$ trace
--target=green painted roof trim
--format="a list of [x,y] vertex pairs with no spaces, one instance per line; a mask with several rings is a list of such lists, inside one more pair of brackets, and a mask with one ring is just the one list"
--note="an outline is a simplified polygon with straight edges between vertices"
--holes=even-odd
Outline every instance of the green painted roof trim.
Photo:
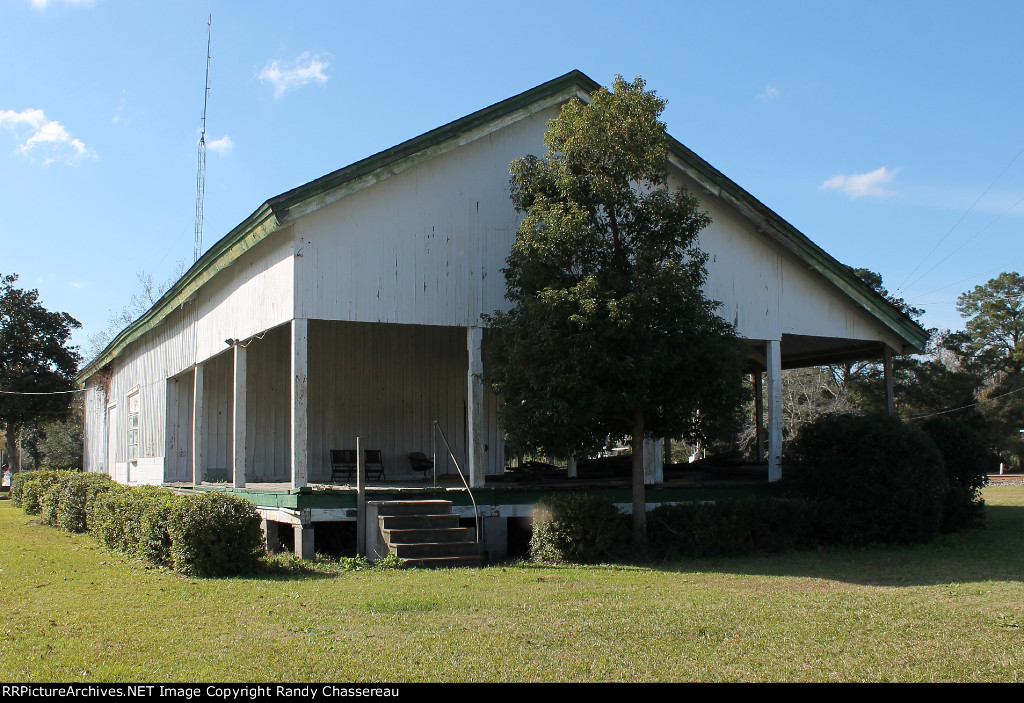
[[[507,123],[577,95],[584,96],[598,89],[601,85],[576,69],[569,73],[435,129],[272,198],[210,248],[154,306],[115,337],[105,349],[79,372],[77,379],[81,384],[108,364],[129,345],[160,324],[172,312],[193,297],[199,288],[276,230],[307,213],[487,133]],[[777,214],[678,141],[668,135],[670,152],[683,162],[684,171],[728,201],[763,231],[828,279],[907,342],[912,349],[922,350],[929,334],[857,278],[850,269],[833,258]]]
[[243,254],[279,228],[280,224],[271,209],[265,204],[215,244],[146,312],[117,335],[97,357],[88,363],[77,375],[77,382],[82,383],[113,360],[123,349],[159,325],[170,313],[184,305],[198,290],[218,273],[232,264]]

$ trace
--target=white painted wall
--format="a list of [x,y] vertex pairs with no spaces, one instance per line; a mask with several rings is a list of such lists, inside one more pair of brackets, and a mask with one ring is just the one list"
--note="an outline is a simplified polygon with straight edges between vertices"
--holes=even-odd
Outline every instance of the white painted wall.
[[509,161],[529,153],[541,153],[546,121],[556,116],[551,108],[400,173],[298,220],[294,226],[302,257],[296,259],[297,315],[306,318],[466,327],[480,325],[480,315],[504,306],[504,279],[500,272],[513,242],[518,219],[509,199]]
[[707,264],[708,274],[705,289],[706,296],[722,303],[718,315],[736,324],[739,335],[750,339],[771,340],[789,334],[884,342],[897,349],[902,348],[902,340],[819,273],[808,269],[804,263],[767,236],[757,232],[752,224],[721,199],[703,189],[673,167],[670,171],[672,185],[683,186],[700,199],[702,207],[712,218],[712,222],[700,235],[700,246],[709,256]]
[[[189,381],[180,375],[205,361],[203,432],[205,467],[225,471],[231,466],[231,361],[225,339],[247,339],[271,329],[248,347],[249,392],[246,433],[250,480],[286,480],[290,474],[288,327],[278,327],[296,317],[309,319],[310,439],[311,482],[325,478],[328,449],[350,448],[360,433],[372,448],[382,448],[389,466],[405,468],[405,453],[429,450],[429,421],[439,418],[464,453],[467,354],[464,327],[480,325],[480,315],[506,306],[502,269],[519,221],[509,198],[509,161],[522,155],[543,153],[543,134],[556,109],[550,108],[393,175],[296,220],[257,244],[204,286],[195,297],[115,358],[109,394],[90,406],[86,427],[86,468],[107,471],[104,403],[123,404],[134,387],[140,391],[140,454],[149,470],[181,481],[190,478],[187,422],[191,412]],[[883,341],[899,349],[899,339],[820,276],[764,235],[717,197],[673,170],[673,182],[687,184],[714,220],[700,240],[709,255],[706,293],[723,303],[720,313],[750,339],[779,339],[785,334]],[[500,470],[501,461],[493,398],[487,397],[488,473]],[[120,412],[109,436],[118,438],[115,463],[125,463],[126,413]],[[379,322],[401,325],[375,328],[354,324]]]

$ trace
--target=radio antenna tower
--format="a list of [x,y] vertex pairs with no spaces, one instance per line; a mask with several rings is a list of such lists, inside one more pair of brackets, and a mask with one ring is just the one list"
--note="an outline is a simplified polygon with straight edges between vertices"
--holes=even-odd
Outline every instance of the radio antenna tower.
[[212,13],[208,19],[208,43],[204,100],[201,134],[198,147],[197,184],[197,190],[195,220],[194,262],[198,260],[203,251],[203,231],[206,160],[206,128],[207,106],[210,89],[209,77],[210,63],[210,52],[212,29]]

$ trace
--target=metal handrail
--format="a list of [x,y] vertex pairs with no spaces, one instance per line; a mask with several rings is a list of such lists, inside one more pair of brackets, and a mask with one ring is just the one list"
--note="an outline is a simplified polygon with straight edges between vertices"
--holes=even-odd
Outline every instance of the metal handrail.
[[[458,461],[454,454],[445,434],[443,430],[440,426],[439,421],[435,420],[432,425],[435,431],[433,439],[439,434],[448,452],[471,499],[474,509],[475,528],[478,551],[481,547],[480,534],[480,521],[479,510],[475,498]],[[433,454],[435,485],[436,487],[437,456],[436,445],[435,445]]]

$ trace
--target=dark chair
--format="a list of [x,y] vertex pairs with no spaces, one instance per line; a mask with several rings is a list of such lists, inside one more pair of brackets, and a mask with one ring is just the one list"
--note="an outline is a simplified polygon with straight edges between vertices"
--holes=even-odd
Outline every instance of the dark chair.
[[[349,483],[355,480],[357,469],[357,457],[356,450],[330,450],[332,475],[331,476],[331,483],[342,481]],[[367,479],[386,480],[381,450],[365,450],[364,454]]]
[[351,482],[355,476],[356,472],[356,450],[330,450],[331,462],[331,483],[340,481]]
[[432,459],[421,452],[415,452],[408,455],[410,466],[413,472],[422,472],[425,479],[428,472],[432,472],[434,464]]
[[382,454],[380,450],[365,450],[364,455],[365,459],[366,475],[368,479],[382,480],[386,480],[386,477],[382,458]]

